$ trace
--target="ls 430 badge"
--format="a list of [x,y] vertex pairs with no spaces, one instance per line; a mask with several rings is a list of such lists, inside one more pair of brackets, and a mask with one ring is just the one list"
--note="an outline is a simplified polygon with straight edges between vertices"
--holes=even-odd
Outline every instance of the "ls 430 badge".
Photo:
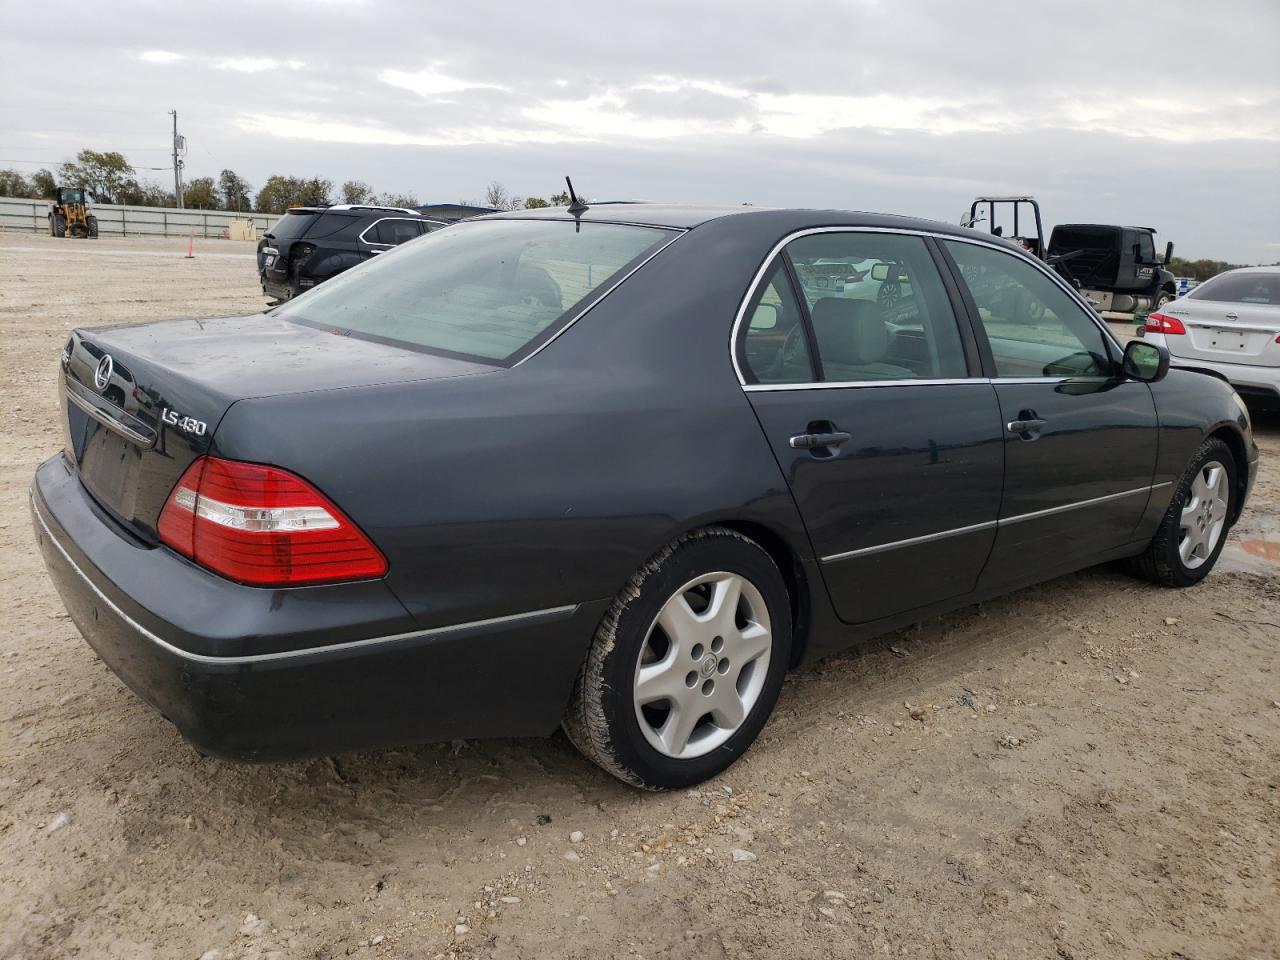
[[204,436],[207,430],[207,423],[181,414],[166,407],[162,413],[162,421],[166,424],[177,428],[182,431],[198,436]]

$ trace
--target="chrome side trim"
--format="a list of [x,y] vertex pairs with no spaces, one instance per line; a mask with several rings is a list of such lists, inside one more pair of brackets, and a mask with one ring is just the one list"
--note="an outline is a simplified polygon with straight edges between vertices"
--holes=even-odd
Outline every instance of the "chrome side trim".
[[157,438],[154,434],[149,436],[133,429],[114,418],[71,390],[64,380],[63,391],[67,399],[90,417],[110,430],[121,435],[145,449],[149,449],[155,446]]
[[89,578],[52,533],[32,490],[30,494],[32,509],[45,534],[70,566],[101,601],[139,635],[168,652],[187,661],[212,665],[229,666],[269,662],[331,654],[403,641],[431,639],[456,633],[526,622],[530,624],[567,618],[577,611],[579,604],[573,604],[423,630],[314,647],[251,655],[229,656],[213,656],[191,652],[171,644],[133,619],[113,601]]
[[[755,275],[738,309],[729,339],[729,348],[732,365],[739,382],[744,388],[763,385],[749,385],[738,362],[736,344],[747,307],[768,270],[781,250],[795,239],[810,235],[832,233],[887,233],[911,236],[932,237],[940,241],[951,240],[990,248],[1020,259],[1038,268],[1074,300],[1111,344],[1122,351],[1122,345],[1103,319],[1082,296],[1040,260],[1020,252],[1008,241],[996,242],[977,237],[969,237],[931,231],[892,227],[850,226],[827,226],[800,229],[786,236],[771,249]],[[878,381],[853,381],[841,384],[874,385]],[[956,317],[957,324],[963,319]]]
[[1041,510],[999,519],[998,524],[1003,526],[1063,513],[1082,508],[1141,494],[1149,494],[1152,488],[1150,485],[1121,492]]
[[969,533],[993,528],[998,525],[998,521],[990,521],[893,542],[858,549],[820,558],[825,563],[861,556],[870,555],[895,549],[939,540]]
[[1160,483],[1046,509],[938,532],[921,536],[857,549],[821,557],[820,562],[825,563],[884,552],[891,550],[939,540],[985,529],[998,528],[1030,520],[1037,519],[1128,497],[1149,493],[1172,484],[1172,480]]
[[[532,352],[512,365],[514,369],[535,357],[554,342],[593,309],[609,297],[623,283],[687,233],[688,229],[655,226],[651,224],[632,224],[621,221],[606,221],[611,224],[644,227],[669,232],[674,234],[668,241],[657,248],[647,257],[605,290],[581,311],[561,327],[545,342]],[[569,220],[572,218],[536,218],[540,220]]]

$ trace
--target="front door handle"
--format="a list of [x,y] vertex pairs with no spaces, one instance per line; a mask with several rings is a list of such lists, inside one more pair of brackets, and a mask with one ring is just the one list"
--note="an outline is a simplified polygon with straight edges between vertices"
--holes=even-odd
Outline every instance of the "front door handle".
[[1034,410],[1021,410],[1017,419],[1009,421],[1006,426],[1008,432],[1017,435],[1024,440],[1033,440],[1037,439],[1046,423],[1045,419],[1039,419]]
[[810,450],[837,447],[851,440],[851,434],[841,431],[798,434],[790,438],[789,443],[792,448]]

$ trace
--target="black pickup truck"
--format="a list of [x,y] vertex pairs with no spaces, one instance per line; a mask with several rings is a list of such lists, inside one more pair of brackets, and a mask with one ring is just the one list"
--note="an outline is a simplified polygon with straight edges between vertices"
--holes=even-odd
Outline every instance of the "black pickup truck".
[[1038,201],[1028,196],[985,196],[974,199],[962,225],[973,227],[985,223],[987,231],[1014,242],[1052,266],[1102,313],[1130,314],[1151,312],[1177,296],[1176,278],[1165,267],[1172,259],[1173,243],[1166,244],[1162,259],[1155,256],[1155,228],[1104,224],[1061,224],[1054,228],[1046,245]]
[[1048,246],[1048,260],[1063,274],[1078,285],[1083,295],[1101,312],[1134,313],[1156,310],[1177,296],[1176,277],[1164,267],[1172,258],[1173,244],[1168,242],[1162,260],[1155,257],[1155,228],[1098,224],[1060,224],[1053,229]]

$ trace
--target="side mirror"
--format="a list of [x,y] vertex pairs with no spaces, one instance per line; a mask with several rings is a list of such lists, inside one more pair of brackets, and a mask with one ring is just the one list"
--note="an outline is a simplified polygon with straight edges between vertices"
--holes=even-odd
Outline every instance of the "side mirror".
[[750,330],[773,330],[777,325],[778,313],[776,305],[762,303],[756,307],[749,325]]
[[1159,381],[1166,376],[1170,363],[1170,354],[1166,347],[1142,340],[1133,340],[1125,347],[1122,366],[1124,375],[1131,379],[1149,383]]
[[1138,263],[1142,263],[1141,247],[1139,243],[1135,242],[1132,246],[1132,253],[1134,261]]
[[871,267],[870,274],[874,281],[883,283],[888,279],[890,270],[891,264],[884,262],[878,262]]
[[1171,263],[1173,257],[1174,245],[1172,241],[1169,241],[1166,246],[1164,260],[1164,264],[1167,265]]

